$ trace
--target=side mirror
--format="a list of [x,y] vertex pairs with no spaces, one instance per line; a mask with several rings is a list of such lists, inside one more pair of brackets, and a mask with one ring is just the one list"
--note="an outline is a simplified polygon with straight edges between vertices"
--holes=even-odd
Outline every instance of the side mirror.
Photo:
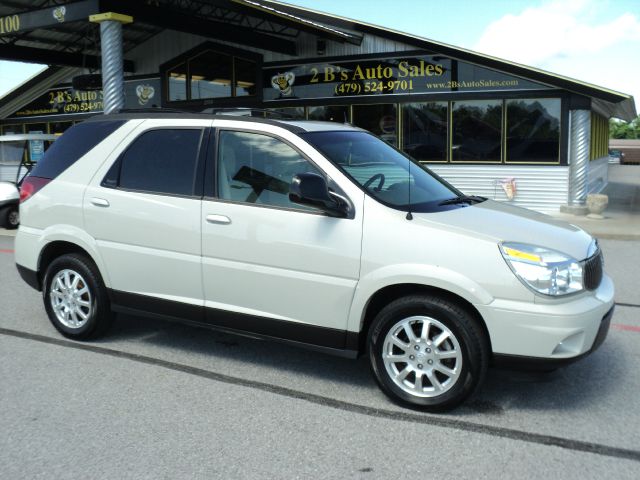
[[290,201],[300,204],[315,207],[323,211],[333,217],[346,217],[349,210],[349,206],[347,202],[339,196],[330,192],[325,178],[320,175],[313,173],[303,173],[294,175],[290,185],[289,196]]

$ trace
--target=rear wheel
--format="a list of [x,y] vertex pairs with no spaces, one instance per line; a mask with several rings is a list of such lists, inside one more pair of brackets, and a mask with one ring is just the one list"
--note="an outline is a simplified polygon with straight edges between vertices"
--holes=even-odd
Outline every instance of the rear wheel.
[[95,338],[103,334],[108,328],[112,319],[109,302],[106,289],[96,267],[90,259],[81,254],[66,254],[55,259],[47,269],[44,281],[43,298],[46,311],[50,320],[56,329],[69,338],[78,339],[88,339]]
[[485,335],[474,317],[456,304],[436,296],[422,295],[413,295],[396,300],[382,309],[376,317],[369,333],[369,357],[373,373],[383,392],[396,402],[429,411],[444,411],[455,407],[475,392],[484,379],[489,361],[489,346]]
[[18,228],[20,220],[19,214],[19,210],[17,206],[11,207],[7,209],[5,220],[5,224],[7,229],[14,229]]

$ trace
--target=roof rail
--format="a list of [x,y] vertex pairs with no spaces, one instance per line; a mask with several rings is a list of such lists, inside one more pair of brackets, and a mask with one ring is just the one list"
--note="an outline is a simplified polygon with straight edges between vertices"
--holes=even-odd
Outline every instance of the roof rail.
[[215,115],[243,116],[289,120],[299,120],[300,118],[294,115],[269,109],[262,108],[242,107],[225,107],[221,108],[213,107],[203,109],[201,113],[205,113]]

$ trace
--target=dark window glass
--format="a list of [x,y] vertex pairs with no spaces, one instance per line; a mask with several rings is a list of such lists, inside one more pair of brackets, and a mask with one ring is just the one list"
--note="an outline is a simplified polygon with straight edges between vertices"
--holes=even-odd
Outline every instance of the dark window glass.
[[348,123],[351,121],[350,114],[350,110],[349,106],[344,106],[323,106],[309,107],[309,120],[330,121],[340,123]]
[[353,105],[353,124],[373,133],[392,145],[397,145],[397,117],[395,104],[386,104],[382,105]]
[[235,96],[252,96],[256,95],[256,82],[257,74],[256,63],[252,61],[239,58],[234,58],[235,78]]
[[91,121],[78,124],[69,129],[47,149],[43,158],[31,172],[31,176],[47,178],[53,179],[83,156],[122,125],[125,121]]
[[197,159],[202,131],[198,129],[163,129],[148,131],[136,139],[128,148],[120,160],[121,164],[119,186],[128,189],[160,193],[187,195],[193,194],[194,181]]
[[220,98],[231,97],[232,61],[231,56],[209,50],[190,60],[189,64],[191,87],[191,99]]
[[73,125],[73,122],[69,121],[65,121],[67,122],[60,122],[50,123],[49,126],[51,135],[52,134],[61,134],[63,133]]
[[479,162],[501,162],[502,100],[488,100],[486,101],[467,101],[453,102],[452,121],[452,161]]
[[431,162],[443,162],[447,160],[447,142],[448,108],[447,102],[428,102],[430,103],[403,104],[403,117],[402,130],[404,151],[418,161]]
[[267,118],[281,118],[284,120],[288,119],[293,120],[305,119],[305,114],[304,107],[284,107],[282,108],[273,108],[267,109],[271,112],[275,112],[275,115],[271,116],[272,115],[267,114]]
[[222,131],[219,137],[218,170],[218,196],[223,199],[241,202],[308,210],[314,209],[288,201],[289,187],[294,174],[310,172],[322,174],[294,149],[282,141],[266,135],[242,132]]
[[507,162],[521,162],[540,163],[559,162],[560,120],[560,112],[561,108],[560,99],[519,99],[507,101]]
[[168,101],[174,101],[187,100],[187,92],[186,87],[187,71],[186,62],[179,65],[168,71],[167,75],[168,77]]
[[20,124],[19,125],[13,124],[4,125],[1,130],[3,135],[4,134],[13,134],[24,133],[24,126]]
[[407,211],[410,203],[412,211],[436,211],[441,207],[440,202],[455,197],[459,193],[420,164],[416,163],[394,148],[373,135],[359,131],[325,131],[300,134],[319,150],[330,160],[345,172],[372,197],[387,205]]
[[36,123],[32,124],[27,124],[26,127],[27,133],[37,133],[48,134],[48,127],[46,123]]

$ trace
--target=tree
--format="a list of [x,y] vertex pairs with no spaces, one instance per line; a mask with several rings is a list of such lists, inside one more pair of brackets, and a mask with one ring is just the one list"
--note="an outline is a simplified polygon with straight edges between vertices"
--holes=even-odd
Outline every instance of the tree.
[[615,139],[640,139],[640,115],[630,122],[625,122],[621,120],[613,119],[609,119],[609,128],[610,138]]

